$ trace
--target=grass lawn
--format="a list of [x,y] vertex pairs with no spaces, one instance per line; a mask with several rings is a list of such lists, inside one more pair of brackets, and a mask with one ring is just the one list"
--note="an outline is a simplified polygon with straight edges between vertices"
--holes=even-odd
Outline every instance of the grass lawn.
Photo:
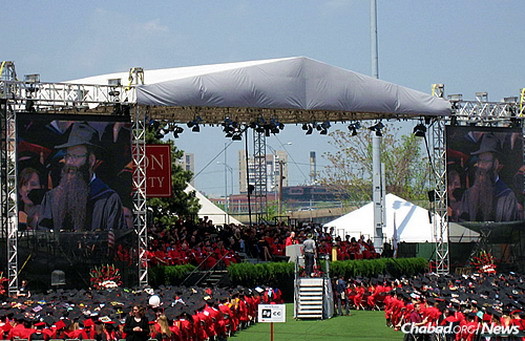
[[[384,313],[379,311],[352,311],[352,316],[341,316],[326,320],[293,320],[293,304],[286,304],[286,323],[274,323],[274,340],[292,341],[299,340],[403,340],[403,334],[385,326]],[[238,333],[229,339],[233,341],[255,341],[262,340],[266,341],[270,340],[270,323],[258,323]]]

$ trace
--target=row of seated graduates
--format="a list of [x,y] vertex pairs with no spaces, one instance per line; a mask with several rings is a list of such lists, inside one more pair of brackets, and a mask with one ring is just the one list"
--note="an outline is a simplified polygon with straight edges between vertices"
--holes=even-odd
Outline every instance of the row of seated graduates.
[[[126,316],[130,315],[134,305],[147,306],[146,315],[150,325],[149,338],[166,341],[177,341],[224,340],[236,332],[249,326],[256,322],[257,304],[282,304],[282,294],[279,289],[265,286],[259,286],[252,289],[239,286],[231,288],[168,287],[162,286],[154,291],[150,288],[144,290],[116,288],[111,291],[63,290],[49,294],[35,294],[30,298],[13,297],[4,299],[0,311],[0,328],[2,339],[21,340],[84,339],[82,340],[115,341],[126,338],[124,324]],[[154,296],[159,300],[155,305],[151,303]]]
[[[212,220],[204,219],[194,222],[181,219],[171,226],[163,226],[159,224],[150,226],[148,230],[148,259],[151,265],[161,264],[174,265],[191,263],[197,265],[204,261],[203,268],[213,268],[220,259],[223,264],[218,265],[223,266],[240,261],[241,255],[262,260],[269,260],[282,259],[285,255],[285,239],[293,229],[306,239],[306,232],[312,228],[308,225],[300,225],[293,228],[283,223],[275,225],[259,224],[248,226],[229,224],[221,226],[214,226]],[[328,242],[332,238],[326,233],[322,233],[329,236]]]
[[241,255],[265,261],[280,260],[285,259],[285,251],[286,239],[292,231],[296,234],[297,243],[304,241],[308,232],[313,232],[320,254],[332,255],[332,249],[336,247],[338,260],[355,259],[368,259],[380,257],[375,251],[372,241],[361,238],[357,241],[347,235],[344,241],[334,235],[333,229],[312,224],[299,224],[293,227],[283,223],[274,225],[264,224],[257,224],[250,226],[227,224],[220,226],[214,226],[212,220],[204,219],[194,222],[181,219],[171,226],[152,225],[148,230],[149,239],[147,255],[149,263],[153,266],[158,264],[169,265],[193,264],[198,265],[202,263],[202,268],[224,268],[241,260]]
[[[506,340],[523,340],[525,329],[525,276],[516,273],[496,274],[480,272],[469,275],[438,275],[431,273],[417,276],[395,279],[388,275],[371,278],[360,277],[347,280],[342,304],[344,308],[360,310],[384,310],[386,325],[400,331],[404,324],[420,321],[421,325],[429,327],[455,325],[462,332],[452,335],[444,335],[445,340],[476,340],[482,330],[493,330],[493,326],[508,327],[515,326],[520,335],[503,339]],[[492,340],[500,339],[493,336]]]

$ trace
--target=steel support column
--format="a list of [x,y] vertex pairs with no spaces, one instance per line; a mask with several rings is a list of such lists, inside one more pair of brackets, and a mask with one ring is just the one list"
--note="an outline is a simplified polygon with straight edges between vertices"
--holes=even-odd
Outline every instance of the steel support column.
[[10,83],[16,81],[16,73],[14,63],[10,62],[1,62],[0,67],[0,128],[1,140],[0,163],[0,174],[1,188],[0,192],[1,212],[1,222],[2,236],[6,237],[7,245],[7,267],[8,289],[9,295],[15,294],[18,289],[18,221],[17,212],[16,181],[16,130],[14,106],[15,102],[10,100],[14,99],[17,92],[17,88],[16,84]]
[[[132,125],[132,156],[135,166],[133,177],[134,225],[135,230],[138,236],[138,264],[139,286],[144,287],[148,285],[148,268],[147,251],[148,237],[147,233],[146,176],[146,108],[138,105],[133,106]],[[129,79],[131,85],[144,84],[144,73],[142,67],[130,68]],[[126,93],[131,89],[127,86]]]
[[434,200],[434,212],[436,217],[433,221],[436,233],[436,272],[439,274],[448,274],[450,265],[449,260],[448,225],[446,181],[446,164],[445,141],[445,119],[440,117],[435,119],[432,128],[432,165],[434,184],[435,184],[434,191],[435,195]]
[[255,211],[258,223],[262,222],[263,218],[267,212],[267,177],[266,154],[266,137],[264,132],[257,132],[254,128],[254,171],[255,189],[254,193],[255,203]]
[[134,190],[133,194],[134,208],[134,227],[138,236],[138,259],[139,285],[144,286],[148,285],[148,281],[147,246],[146,191],[146,165],[145,142],[145,108],[135,105],[133,109],[132,136],[133,136],[132,143],[132,155],[135,166],[133,177],[133,184]]

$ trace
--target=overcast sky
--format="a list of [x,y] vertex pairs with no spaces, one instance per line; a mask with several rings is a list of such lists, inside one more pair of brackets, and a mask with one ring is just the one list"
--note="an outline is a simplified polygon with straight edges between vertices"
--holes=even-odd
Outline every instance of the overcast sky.
[[[42,81],[61,81],[118,71],[126,71],[135,66],[151,69],[296,56],[304,56],[361,73],[371,74],[370,51],[369,0],[295,1],[278,0],[186,1],[76,1],[72,0],[34,1],[14,1],[0,0],[2,7],[2,38],[0,59],[14,61],[19,78],[25,74],[40,73]],[[384,80],[429,93],[433,83],[444,83],[447,94],[462,93],[465,99],[474,99],[476,91],[487,91],[492,102],[508,96],[518,96],[520,88],[525,87],[525,69],[523,65],[525,33],[524,24],[525,0],[457,0],[431,1],[409,0],[378,0],[379,77]],[[195,181],[197,188],[209,194],[224,195],[224,167],[216,162],[224,162],[224,156],[219,154],[227,141],[219,128],[207,128],[198,134],[185,131],[176,143],[181,149],[195,154],[198,176]],[[290,154],[289,181],[291,185],[302,184],[308,181],[308,157],[311,150],[318,154],[318,170],[327,164],[320,155],[330,148],[327,137],[316,135],[306,137],[300,128],[292,125],[276,137],[269,138],[268,142],[274,149],[282,149],[282,143]],[[243,148],[243,143],[234,143],[228,149],[227,162],[237,173],[238,169],[237,151]],[[205,169],[205,165],[218,155],[218,159]],[[236,183],[233,191],[239,191]]]

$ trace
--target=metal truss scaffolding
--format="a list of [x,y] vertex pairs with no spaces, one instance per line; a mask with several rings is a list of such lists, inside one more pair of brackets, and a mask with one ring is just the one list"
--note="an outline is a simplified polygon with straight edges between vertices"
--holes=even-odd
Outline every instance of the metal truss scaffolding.
[[12,95],[15,89],[13,85],[8,82],[16,81],[16,73],[14,63],[10,62],[2,62],[0,65],[0,118],[1,132],[0,170],[1,174],[0,178],[1,184],[0,196],[1,206],[1,220],[2,236],[6,238],[7,246],[7,267],[8,289],[9,295],[15,294],[18,289],[18,243],[17,233],[18,228],[16,190],[16,161],[15,163],[16,147],[15,114],[13,110],[13,105],[8,100]]
[[262,222],[267,209],[267,177],[266,154],[266,137],[264,132],[257,132],[254,128],[254,168],[255,192],[254,196],[255,200],[255,211],[258,223]]
[[1,109],[1,119],[2,149],[0,153],[1,173],[2,188],[1,191],[1,215],[3,236],[7,231],[7,265],[8,291],[10,295],[15,294],[18,289],[18,262],[17,231],[18,227],[17,212],[16,187],[15,138],[16,134],[15,129],[15,115],[6,101],[2,100]]
[[[141,287],[148,285],[147,241],[146,185],[146,156],[145,149],[146,121],[145,108],[137,105],[133,107],[133,122],[132,131],[133,141],[132,154],[133,160],[136,166],[133,175],[133,186],[135,190],[133,194],[134,204],[134,226],[138,235],[138,261],[139,283]],[[134,84],[143,83],[143,70],[140,68],[134,68],[130,70],[130,78]]]
[[436,218],[433,221],[436,233],[436,273],[441,274],[447,274],[449,270],[448,224],[446,182],[446,172],[445,133],[445,118],[436,118],[432,126],[432,173],[435,186],[434,191],[433,205]]
[[[145,140],[147,119],[163,120],[173,122],[187,122],[187,117],[194,117],[197,111],[205,124],[221,123],[227,116],[238,122],[254,122],[261,117],[271,119],[280,113],[284,115],[279,121],[285,123],[302,123],[309,114],[315,114],[315,121],[341,121],[372,118],[393,118],[385,114],[364,114],[291,110],[262,110],[256,111],[247,109],[184,107],[175,108],[157,107],[146,107],[134,105],[136,96],[134,85],[145,83],[142,68],[131,68],[128,87],[118,84],[106,85],[93,85],[62,83],[44,83],[34,79],[17,80],[13,62],[1,62],[0,67],[0,132],[1,136],[0,161],[0,214],[1,232],[7,243],[7,271],[9,282],[9,293],[13,294],[18,289],[18,225],[16,189],[16,113],[30,111],[36,114],[98,115],[103,116],[130,114],[132,119],[133,159],[136,166],[133,174],[134,224],[138,237],[138,253],[139,283],[142,287],[148,284],[147,262],[146,167]],[[432,117],[431,164],[435,196],[434,209],[439,218],[434,221],[436,229],[436,271],[440,274],[449,273],[449,264],[447,202],[445,125],[512,126],[523,126],[525,91],[522,91],[521,98],[497,103],[487,101],[487,96],[480,93],[476,101],[466,101],[450,99],[453,108],[451,117]],[[255,212],[259,223],[267,212],[267,185],[266,140],[265,133],[254,132],[254,154]],[[444,97],[444,85],[433,87],[434,95]]]
[[[522,132],[524,136],[523,125],[524,112],[523,101],[518,101],[518,97],[511,97],[502,102],[489,102],[486,93],[476,93],[477,101],[464,101],[460,98],[454,99],[455,95],[448,96],[452,106],[452,113],[450,117],[437,118],[433,121],[432,130],[432,158],[431,163],[435,194],[434,211],[438,217],[434,222],[436,230],[436,273],[441,274],[446,274],[450,271],[448,233],[447,195],[446,156],[446,146],[445,125],[470,126],[511,127],[522,127]],[[432,90],[433,94],[439,97],[444,97],[444,85],[435,83]]]

